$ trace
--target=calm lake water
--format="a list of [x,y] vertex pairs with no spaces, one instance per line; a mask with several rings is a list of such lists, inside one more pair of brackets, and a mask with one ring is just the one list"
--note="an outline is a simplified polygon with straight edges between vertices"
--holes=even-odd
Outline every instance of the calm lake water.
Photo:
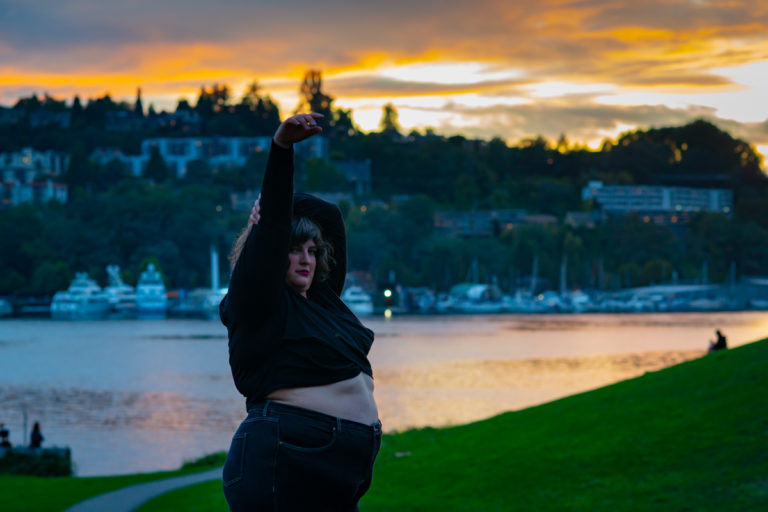
[[[203,320],[123,320],[76,322],[13,319],[0,321],[0,422],[6,422],[13,444],[22,444],[25,410],[28,431],[34,421],[40,421],[46,445],[71,446],[79,476],[142,472],[177,468],[183,461],[228,448],[232,433],[245,415],[244,400],[234,388],[228,368],[226,331],[218,322]],[[703,355],[716,327],[722,329],[732,347],[768,336],[768,312],[732,313],[605,315],[523,315],[368,318],[363,322],[377,333],[371,357],[381,418],[386,431],[464,423],[590,389]]]

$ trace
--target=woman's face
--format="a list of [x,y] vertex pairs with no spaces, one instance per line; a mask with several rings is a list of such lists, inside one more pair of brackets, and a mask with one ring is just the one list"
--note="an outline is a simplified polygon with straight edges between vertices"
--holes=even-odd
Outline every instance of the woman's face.
[[312,238],[300,245],[291,247],[289,254],[289,267],[286,276],[286,283],[292,288],[305,297],[308,290],[312,283],[316,267],[316,256],[317,250],[315,241]]

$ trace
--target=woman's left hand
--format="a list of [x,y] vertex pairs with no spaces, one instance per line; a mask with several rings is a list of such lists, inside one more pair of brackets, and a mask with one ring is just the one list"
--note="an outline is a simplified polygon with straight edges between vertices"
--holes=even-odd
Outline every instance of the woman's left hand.
[[258,197],[254,203],[249,216],[249,224],[253,225],[258,223],[260,219],[260,203],[261,193]]

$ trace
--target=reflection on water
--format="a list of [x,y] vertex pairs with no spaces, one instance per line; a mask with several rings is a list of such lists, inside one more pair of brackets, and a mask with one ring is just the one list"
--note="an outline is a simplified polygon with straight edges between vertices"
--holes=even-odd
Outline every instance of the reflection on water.
[[[12,443],[21,444],[25,410],[28,424],[40,420],[47,445],[70,445],[79,475],[114,474],[177,468],[184,460],[227,449],[232,433],[245,414],[244,399],[237,394],[229,374],[225,331],[217,322],[182,320],[149,321],[69,322],[7,320],[0,323],[0,421],[10,426]],[[722,328],[733,347],[768,335],[768,313],[731,313],[703,315],[610,315],[423,317],[365,320],[377,337],[371,355],[376,385],[375,393],[385,430],[391,431],[416,426],[458,424],[533,405],[635,376],[703,355],[715,328]]]
[[387,419],[387,426],[392,430],[433,425],[445,425],[465,423],[510,410],[522,408],[640,375],[704,355],[704,350],[693,350],[560,358],[539,358],[519,360],[451,362],[377,372],[377,397],[383,418]]

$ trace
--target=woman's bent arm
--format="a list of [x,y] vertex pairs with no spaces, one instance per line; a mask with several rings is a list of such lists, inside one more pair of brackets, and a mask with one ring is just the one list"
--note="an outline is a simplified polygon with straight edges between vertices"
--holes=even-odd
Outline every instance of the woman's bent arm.
[[227,325],[230,330],[237,330],[246,336],[237,336],[240,346],[247,339],[248,346],[230,347],[238,353],[245,350],[251,353],[271,348],[254,345],[254,341],[249,334],[267,319],[274,318],[279,312],[285,279],[290,241],[293,188],[293,150],[272,145],[262,188],[260,222],[252,227],[231,275],[226,305]]

